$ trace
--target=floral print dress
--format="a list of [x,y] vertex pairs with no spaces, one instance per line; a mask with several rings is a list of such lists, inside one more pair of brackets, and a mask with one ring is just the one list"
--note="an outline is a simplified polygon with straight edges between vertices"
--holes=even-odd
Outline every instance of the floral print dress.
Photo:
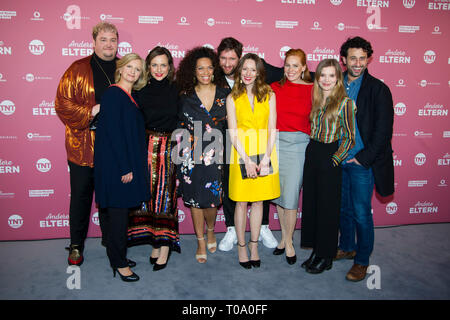
[[184,130],[178,130],[178,134],[183,136],[183,142],[178,138],[178,167],[179,190],[185,205],[196,208],[205,208],[218,207],[222,201],[222,181],[223,159],[223,139],[226,126],[226,108],[225,104],[227,95],[229,90],[216,87],[216,91],[213,105],[209,111],[203,106],[196,93],[189,96],[182,94],[180,104],[180,121],[179,128]]

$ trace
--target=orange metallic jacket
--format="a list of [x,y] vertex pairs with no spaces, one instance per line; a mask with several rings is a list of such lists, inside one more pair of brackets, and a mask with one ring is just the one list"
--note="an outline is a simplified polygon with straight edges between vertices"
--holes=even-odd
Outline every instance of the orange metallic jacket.
[[96,103],[95,98],[93,75],[92,69],[90,63],[92,56],[75,61],[65,72],[60,81],[57,91],[55,102],[55,111],[65,126],[65,142],[68,160],[78,165],[93,167],[94,142],[95,132],[89,129],[89,123],[92,119],[91,110]]

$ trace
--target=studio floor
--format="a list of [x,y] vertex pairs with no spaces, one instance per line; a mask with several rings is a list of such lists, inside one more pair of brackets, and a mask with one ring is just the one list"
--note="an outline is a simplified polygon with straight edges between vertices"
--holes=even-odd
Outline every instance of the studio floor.
[[[118,276],[114,279],[105,251],[98,238],[86,239],[85,261],[78,271],[68,268],[66,247],[69,243],[67,239],[31,241],[0,241],[0,256],[4,259],[0,265],[0,299],[5,300],[194,300],[385,300],[450,300],[450,223],[375,228],[375,232],[375,248],[370,260],[371,267],[365,280],[355,283],[346,280],[345,275],[352,265],[352,260],[335,261],[331,270],[318,275],[309,274],[300,267],[301,263],[309,257],[310,251],[299,248],[300,230],[295,230],[294,239],[298,259],[295,265],[287,265],[284,256],[276,256],[260,242],[259,251],[262,263],[259,269],[244,270],[238,263],[236,245],[231,251],[208,254],[207,264],[200,264],[195,261],[196,240],[194,235],[181,235],[181,253],[172,253],[166,269],[157,272],[153,271],[148,260],[152,248],[148,245],[129,248],[128,257],[138,263],[134,270],[142,279],[135,283],[123,283]],[[278,241],[281,237],[281,231],[273,231]],[[218,233],[217,240],[221,240],[225,233]]]

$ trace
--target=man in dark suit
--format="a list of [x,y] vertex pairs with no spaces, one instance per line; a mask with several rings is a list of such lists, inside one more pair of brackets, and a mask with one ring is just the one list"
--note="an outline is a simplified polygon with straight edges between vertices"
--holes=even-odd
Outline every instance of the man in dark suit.
[[[243,46],[241,42],[231,37],[227,37],[222,40],[217,49],[219,57],[219,63],[231,93],[234,83],[234,78],[235,72],[242,54]],[[228,197],[228,188],[229,166],[227,163],[224,167],[225,171],[223,185],[224,194],[223,199],[223,209],[227,231],[224,237],[220,242],[218,248],[222,251],[228,251],[232,249],[233,245],[237,243],[237,238],[234,225],[234,213],[236,203]],[[259,240],[268,248],[275,248],[278,244],[271,231],[268,226],[269,222],[269,211],[270,201],[263,201],[263,217]],[[230,150],[231,146],[230,139],[226,139],[226,150]],[[269,73],[267,78],[271,79],[277,76],[271,74],[269,69],[265,71]],[[282,72],[281,75],[278,80],[282,77]]]
[[340,55],[347,70],[344,75],[344,82],[348,96],[356,102],[357,111],[356,118],[355,146],[351,149],[346,160],[342,165],[342,188],[340,222],[340,233],[339,248],[335,259],[354,259],[354,264],[346,276],[347,281],[360,281],[365,278],[374,242],[374,230],[371,203],[374,185],[378,193],[384,197],[392,195],[394,191],[394,172],[391,140],[392,138],[394,113],[392,96],[388,87],[383,82],[369,74],[367,67],[373,52],[370,42],[360,37],[349,38],[341,47]]

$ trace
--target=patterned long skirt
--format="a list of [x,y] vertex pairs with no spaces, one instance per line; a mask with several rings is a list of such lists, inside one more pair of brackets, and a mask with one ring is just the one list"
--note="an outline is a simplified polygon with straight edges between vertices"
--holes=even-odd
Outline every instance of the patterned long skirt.
[[148,210],[137,210],[131,211],[129,216],[128,237],[128,247],[143,244],[151,244],[154,248],[158,248],[162,246],[168,246],[172,250],[180,252],[180,247],[178,225],[178,216],[176,188],[176,170],[171,158],[172,148],[177,145],[171,141],[171,133],[161,133],[152,131],[148,131],[149,144],[148,145],[148,161],[150,176],[150,185],[151,199],[148,204]]

